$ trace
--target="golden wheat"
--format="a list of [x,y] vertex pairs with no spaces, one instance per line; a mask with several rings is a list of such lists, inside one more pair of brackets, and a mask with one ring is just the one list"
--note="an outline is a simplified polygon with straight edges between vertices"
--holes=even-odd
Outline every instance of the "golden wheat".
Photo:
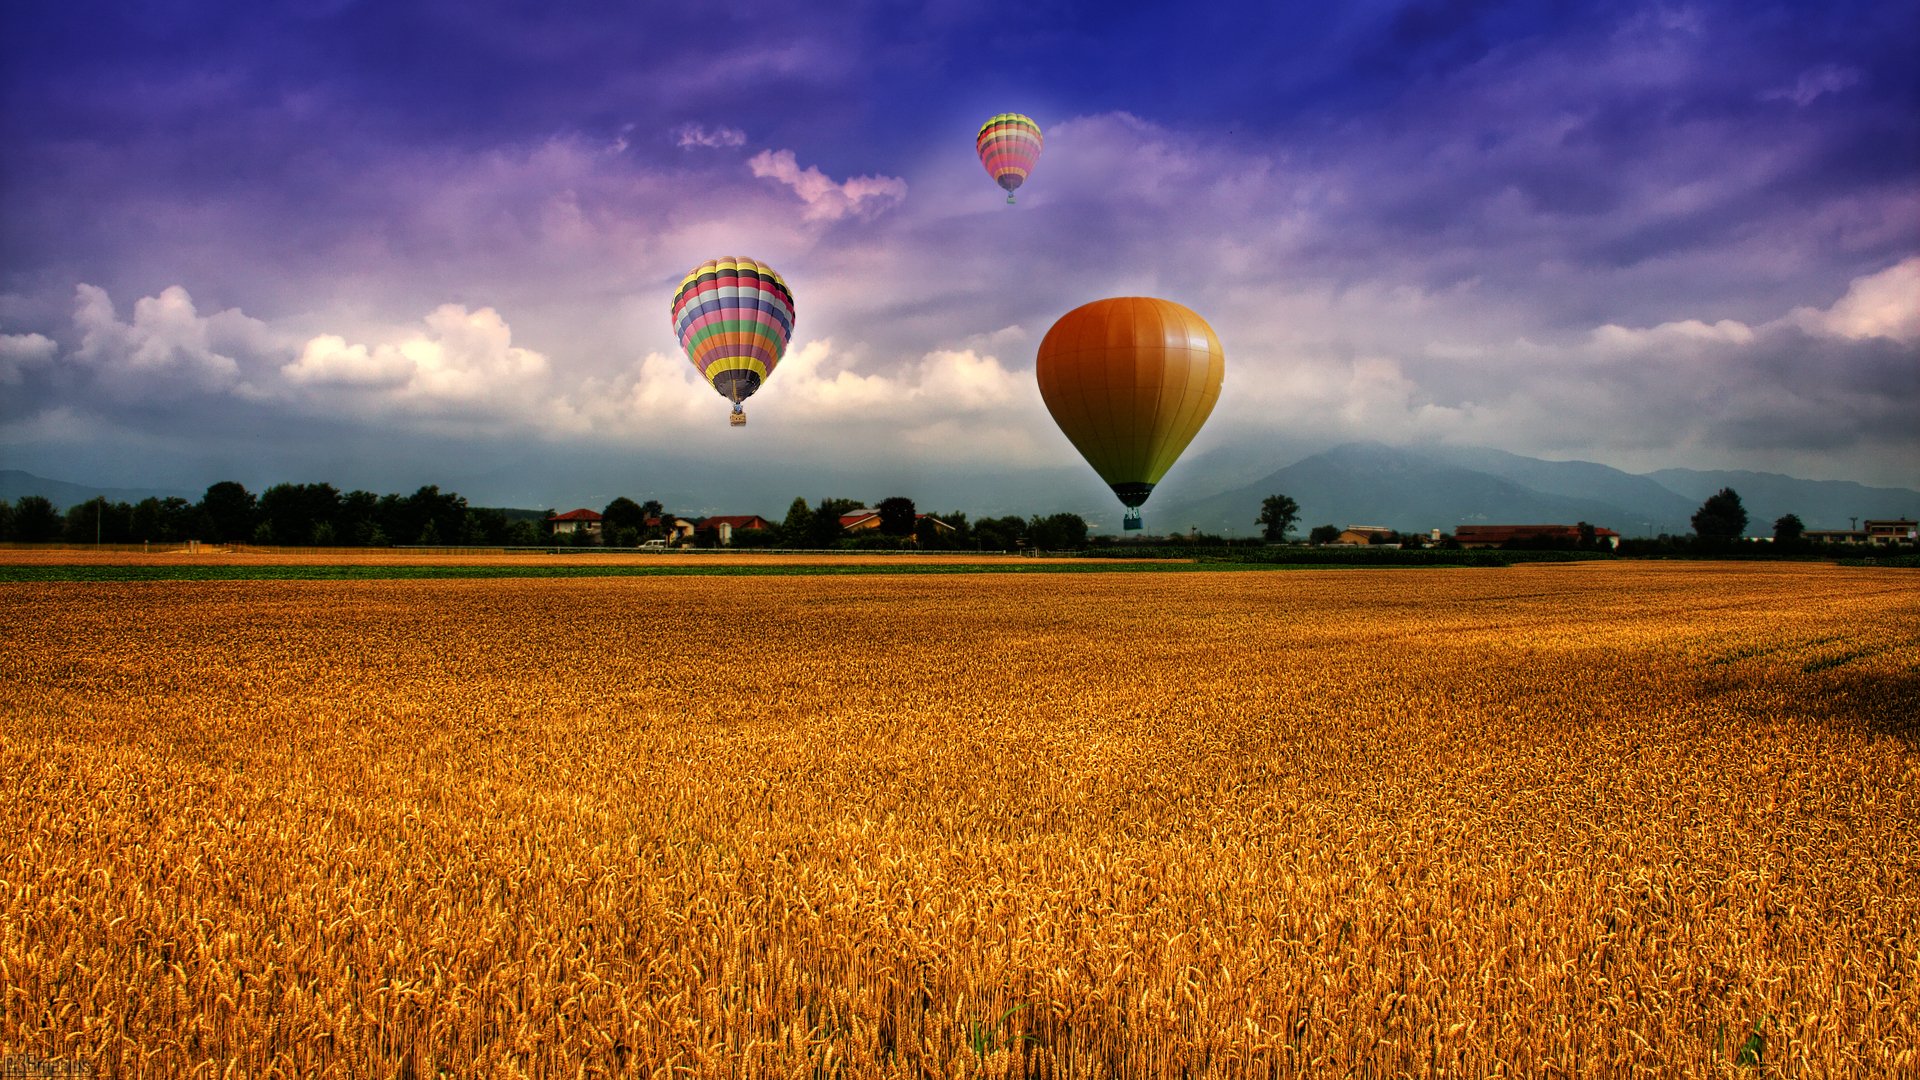
[[0,585],[0,1054],[88,1063],[98,1075],[825,1076],[1870,1076],[1920,1073],[1920,588],[1911,572],[1784,566],[1611,564],[1428,571]]

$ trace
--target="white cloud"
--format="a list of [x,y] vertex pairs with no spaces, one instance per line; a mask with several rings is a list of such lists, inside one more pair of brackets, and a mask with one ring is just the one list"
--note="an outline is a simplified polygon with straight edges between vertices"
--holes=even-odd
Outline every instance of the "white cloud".
[[722,127],[710,130],[700,124],[690,123],[677,128],[675,133],[678,147],[685,149],[738,147],[744,145],[746,137],[744,132],[736,128]]
[[322,334],[308,340],[295,360],[280,369],[289,383],[297,386],[347,389],[373,394],[378,401],[418,411],[505,414],[522,411],[543,412],[550,366],[544,354],[512,344],[510,327],[497,311],[487,306],[470,312],[464,305],[444,304],[424,318],[424,328],[404,332],[395,340],[366,345],[348,342],[340,335]]
[[1882,337],[1909,344],[1920,342],[1920,256],[1914,256],[1879,272],[1854,279],[1845,295],[1825,310],[1807,308],[1797,309],[1790,318],[1808,332],[1854,339]]
[[0,385],[19,385],[27,369],[46,365],[52,360],[57,350],[57,345],[52,339],[37,333],[23,334],[0,334]]
[[807,205],[804,217],[808,220],[837,220],[850,215],[868,217],[903,201],[907,193],[907,184],[902,178],[882,176],[860,176],[836,183],[815,167],[800,168],[792,150],[767,150],[755,155],[748,163],[753,176],[773,179],[792,188]]
[[1666,323],[1650,328],[1631,328],[1610,324],[1595,329],[1591,334],[1592,343],[1603,352],[1628,353],[1663,347],[1682,347],[1706,343],[1750,344],[1755,338],[1754,328],[1733,320],[1721,320],[1711,325],[1692,319]]
[[283,373],[292,383],[314,385],[401,386],[408,380],[414,371],[414,362],[398,347],[385,343],[370,350],[367,345],[349,344],[339,335],[325,334],[314,337],[306,343],[298,359],[282,368]]
[[177,284],[136,302],[132,322],[121,322],[106,290],[84,283],[77,287],[74,320],[82,339],[72,358],[90,371],[109,395],[122,400],[166,400],[210,392],[227,392],[250,397],[261,393],[243,368],[242,357],[254,360],[279,346],[279,336],[265,324],[233,309],[200,316],[188,292]]

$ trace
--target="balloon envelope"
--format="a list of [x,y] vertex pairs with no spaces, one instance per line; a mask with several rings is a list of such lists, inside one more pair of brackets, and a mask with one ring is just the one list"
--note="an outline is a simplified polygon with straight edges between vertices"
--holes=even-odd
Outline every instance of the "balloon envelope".
[[1030,117],[1015,113],[1003,113],[992,117],[983,124],[977,136],[976,149],[987,172],[1008,194],[1008,203],[1014,202],[1013,193],[1030,174],[1041,152],[1043,139],[1039,126]]
[[1219,340],[1205,320],[1185,306],[1158,298],[1122,297],[1096,301],[1071,310],[1053,325],[1039,346],[1035,370],[1043,400],[1061,430],[1128,508],[1126,528],[1139,528],[1138,508],[1202,427],[1218,399],[1224,375],[1224,356]]
[[787,346],[796,317],[792,291],[772,268],[751,258],[725,257],[704,262],[686,275],[673,297],[671,313],[675,333],[690,362],[716,392],[734,403],[734,413],[744,419],[739,403],[753,394],[775,369]]

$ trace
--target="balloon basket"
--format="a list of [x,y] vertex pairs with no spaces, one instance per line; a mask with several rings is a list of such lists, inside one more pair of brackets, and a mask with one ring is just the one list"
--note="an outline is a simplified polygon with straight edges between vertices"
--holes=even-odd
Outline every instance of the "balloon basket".
[[1123,531],[1139,531],[1144,527],[1141,515],[1137,508],[1129,508],[1123,520]]
[[1015,199],[1014,195],[1010,193],[1006,199],[1007,204],[1011,205],[1015,204]]
[[732,427],[741,427],[746,425],[747,419],[745,413],[737,409],[729,415],[729,425]]

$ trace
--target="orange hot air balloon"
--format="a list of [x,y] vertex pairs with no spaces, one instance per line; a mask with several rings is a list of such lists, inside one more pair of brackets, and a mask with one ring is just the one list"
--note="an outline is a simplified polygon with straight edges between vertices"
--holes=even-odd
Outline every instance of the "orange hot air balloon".
[[1141,529],[1140,506],[1204,424],[1217,401],[1224,376],[1224,354],[1218,338],[1203,318],[1183,305],[1158,298],[1122,297],[1095,301],[1068,312],[1053,325],[1039,346],[1036,369],[1040,393],[1059,428],[1128,508],[1124,529]]

